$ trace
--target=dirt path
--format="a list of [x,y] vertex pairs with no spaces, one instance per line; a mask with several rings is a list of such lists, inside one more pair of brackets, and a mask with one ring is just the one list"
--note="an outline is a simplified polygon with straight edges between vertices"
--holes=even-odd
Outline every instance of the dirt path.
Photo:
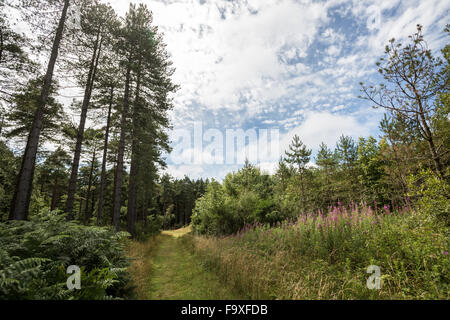
[[190,300],[237,299],[241,298],[234,293],[214,274],[205,270],[190,252],[183,247],[181,237],[190,230],[187,229],[182,229],[174,231],[168,232],[163,232],[157,248],[151,259],[151,271],[149,277],[149,283],[147,291],[142,299],[161,300]]

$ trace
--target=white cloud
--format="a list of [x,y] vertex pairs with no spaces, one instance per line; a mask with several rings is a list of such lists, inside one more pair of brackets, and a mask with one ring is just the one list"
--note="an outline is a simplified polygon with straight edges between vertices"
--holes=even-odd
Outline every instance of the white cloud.
[[325,112],[312,112],[307,114],[305,119],[301,125],[297,126],[288,132],[283,138],[281,143],[282,149],[286,150],[291,142],[294,135],[297,134],[309,149],[317,150],[320,144],[323,142],[333,148],[340,136],[344,134],[352,137],[356,139],[361,136],[366,136],[370,135],[373,128],[373,124],[351,115],[342,115]]
[[203,166],[199,165],[185,165],[179,166],[173,165],[169,165],[165,171],[175,178],[181,179],[187,176],[194,179],[204,177],[205,174]]
[[[331,0],[325,1],[295,0],[203,0],[156,0],[141,2],[147,3],[154,13],[154,20],[164,34],[176,71],[174,81],[182,86],[175,96],[175,110],[170,114],[175,127],[186,128],[187,124],[206,116],[217,129],[235,127],[276,125],[289,132],[282,137],[282,147],[286,148],[295,132],[311,148],[316,149],[322,141],[333,147],[340,135],[345,134],[355,137],[376,134],[381,112],[372,110],[367,102],[355,99],[359,93],[359,81],[370,82],[376,73],[375,61],[383,54],[384,47],[390,38],[405,39],[414,32],[417,23],[424,24],[424,32],[431,48],[435,50],[441,48],[443,43],[442,31],[448,20],[450,2],[443,0]],[[178,166],[174,172],[181,175],[184,169],[195,174],[209,174],[197,168]],[[116,1],[112,3],[122,15],[127,9],[129,1]],[[275,161],[264,161],[264,167],[273,169]],[[220,176],[218,166],[212,174]],[[189,150],[182,156],[186,156],[195,150]],[[224,165],[223,173],[230,168]]]
[[[161,26],[161,30],[165,32],[167,43],[177,69],[175,80],[182,86],[176,100],[179,104],[195,101],[210,108],[227,108],[235,111],[243,107],[238,103],[243,96],[247,100],[257,101],[253,104],[260,104],[280,98],[286,92],[278,87],[269,84],[274,80],[278,82],[288,73],[287,67],[279,61],[279,56],[287,46],[286,55],[291,58],[305,56],[307,48],[313,41],[318,29],[327,19],[326,5],[307,1],[299,2],[289,1],[206,1],[201,6],[197,1],[186,0],[174,3],[155,2],[151,4],[154,14],[155,23]],[[227,19],[222,19],[219,9],[223,11]],[[257,11],[257,15],[250,13]]]

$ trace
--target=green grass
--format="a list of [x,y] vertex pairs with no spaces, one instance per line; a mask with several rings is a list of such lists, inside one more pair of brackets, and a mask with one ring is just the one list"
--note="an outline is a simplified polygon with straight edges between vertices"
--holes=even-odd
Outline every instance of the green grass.
[[[150,240],[148,245],[141,248],[133,246],[134,250],[142,252],[141,267],[137,278],[143,286],[138,298],[155,300],[268,299],[339,299],[446,299],[450,297],[449,285],[448,228],[421,213],[412,210],[385,214],[375,214],[370,208],[348,211],[342,208],[327,216],[319,217],[312,216],[300,217],[298,221],[288,221],[272,227],[262,225],[247,227],[236,235],[225,237],[204,237],[190,234],[188,229],[166,232]],[[366,285],[368,275],[366,271],[369,264],[381,267],[381,290],[369,290]]]
[[[448,244],[448,229],[424,215],[413,211],[377,216],[367,208],[360,211],[341,212],[336,219],[334,213],[324,218],[301,217],[298,222],[287,222],[271,228],[267,225],[246,228],[237,235],[219,238],[188,235],[182,238],[186,245],[210,271],[215,272],[231,286],[240,292],[245,293],[248,299],[339,299],[449,299],[450,295]],[[367,275],[366,270],[371,264],[381,267],[381,290],[371,290],[366,287]]]
[[[132,273],[135,280],[136,285],[141,288],[138,294],[138,299],[149,300],[233,300],[242,298],[232,290],[225,283],[220,281],[218,277],[215,273],[205,270],[200,263],[183,245],[181,237],[175,237],[165,233],[157,237],[157,239],[149,239],[150,242],[157,243],[157,246],[152,245],[146,246],[147,250],[154,250],[152,254],[145,253],[140,256],[146,260],[144,261],[136,259],[134,265],[143,265]],[[176,236],[180,233],[175,232]]]

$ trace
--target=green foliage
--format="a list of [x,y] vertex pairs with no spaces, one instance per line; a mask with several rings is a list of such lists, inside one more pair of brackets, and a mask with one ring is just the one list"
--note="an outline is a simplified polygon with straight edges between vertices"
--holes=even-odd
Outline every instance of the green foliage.
[[191,221],[191,217],[196,200],[202,196],[206,191],[209,181],[208,179],[204,180],[203,179],[193,180],[186,176],[182,179],[174,179],[166,173],[158,179],[159,180],[155,187],[156,198],[155,199],[155,213],[164,217],[163,227],[166,229],[182,227],[188,225]]
[[231,210],[229,201],[227,199],[225,192],[220,184],[215,181],[213,181],[208,185],[206,194],[204,196],[197,200],[192,217],[192,225],[195,232],[202,234],[216,235],[221,234],[228,234],[236,231],[239,226],[237,219],[238,219],[237,215]]
[[274,202],[273,193],[273,183],[272,178],[268,175],[261,173],[260,169],[253,166],[247,162],[244,168],[235,173],[228,174],[225,179],[222,185],[215,181],[210,183],[204,196],[197,200],[192,219],[192,226],[197,233],[203,234],[218,235],[229,234],[237,231],[248,224],[252,224],[256,222],[267,223],[275,223],[284,219],[286,215],[277,210]]
[[445,180],[439,177],[429,169],[427,170],[422,170],[417,176],[410,176],[409,181],[410,197],[417,200],[418,209],[427,217],[441,221],[450,227],[450,184]]
[[17,171],[19,165],[18,160],[14,155],[12,151],[10,151],[4,142],[0,140],[0,221],[6,220],[8,217],[11,202],[14,191],[14,186],[15,178]]
[[286,152],[286,157],[287,155],[286,161],[292,165],[296,165],[299,172],[305,171],[306,166],[309,162],[312,151],[307,149],[307,148],[296,134],[293,138],[292,144],[289,147],[289,152]]
[[382,194],[383,189],[382,180],[384,173],[382,160],[379,155],[380,149],[375,138],[369,137],[368,139],[360,138],[358,146],[358,161],[361,171],[359,178],[364,190],[365,200],[370,203],[373,203],[374,201],[383,202],[384,199],[380,197]]
[[151,215],[147,217],[147,221],[145,223],[141,222],[136,223],[136,227],[135,234],[134,238],[140,241],[142,241],[146,240],[151,236],[158,234],[161,230],[163,226],[163,217],[158,215]]
[[[39,215],[32,217],[30,221],[9,221],[0,224],[0,296],[4,299],[97,299],[126,298],[132,294],[132,289],[126,269],[128,262],[124,254],[124,239],[129,235],[125,233],[115,233],[107,228],[81,226],[73,222],[67,222],[65,216],[55,212],[43,211]],[[67,290],[66,283],[68,276],[65,271],[69,265],[78,265],[81,269],[81,290]]]
[[[11,110],[7,113],[6,118],[8,125],[11,129],[4,135],[8,138],[18,137],[23,138],[27,136],[31,128],[39,100],[41,88],[44,79],[40,76],[39,78],[30,80],[24,88],[13,97]],[[43,117],[42,124],[43,129],[42,134],[43,138],[54,142],[57,141],[57,133],[60,128],[61,123],[64,123],[67,119],[62,105],[58,103],[54,96],[58,88],[56,84],[53,84],[50,90],[51,95],[48,100]]]
[[[365,95],[364,99],[369,100],[374,103],[374,107],[386,109],[391,117],[405,125],[409,133],[417,134],[421,140],[427,144],[427,154],[428,161],[433,163],[435,171],[443,177],[445,170],[442,157],[448,152],[445,151],[441,153],[437,144],[440,139],[439,134],[433,133],[434,119],[439,104],[435,102],[439,96],[448,92],[448,87],[449,74],[447,45],[442,52],[446,61],[444,61],[439,57],[433,57],[432,51],[428,47],[423,35],[421,25],[417,25],[417,31],[409,37],[409,43],[403,44],[391,39],[385,49],[385,55],[377,64],[379,73],[383,76],[384,82],[376,86],[371,85],[368,87],[361,83],[362,91]],[[446,31],[448,32],[448,25]]]
[[[275,226],[259,225],[247,228],[232,236],[218,239],[210,238],[191,239],[193,248],[204,264],[215,270],[231,285],[245,293],[249,299],[449,299],[450,292],[448,248],[449,243],[445,228],[431,220],[426,218],[426,214],[408,209],[394,212],[386,211],[385,215],[376,214],[368,207],[347,209],[343,207],[335,207],[327,214],[310,215],[301,217],[296,221],[286,221]],[[371,265],[379,266],[381,270],[381,290],[369,290],[366,285],[368,276],[366,270]]]

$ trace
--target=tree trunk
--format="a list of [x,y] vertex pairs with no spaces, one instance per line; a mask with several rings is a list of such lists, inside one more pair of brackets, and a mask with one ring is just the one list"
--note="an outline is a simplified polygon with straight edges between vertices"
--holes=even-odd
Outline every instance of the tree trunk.
[[302,196],[301,194],[302,200],[302,214],[305,214],[306,209],[304,208],[306,207],[305,202],[305,196],[303,176],[303,172],[300,172],[300,178],[301,190]]
[[4,124],[5,117],[4,114],[4,110],[1,110],[2,114],[1,115],[0,130],[0,137],[1,139],[2,135]]
[[57,183],[58,185],[58,177],[56,177],[54,183],[52,190],[51,210],[52,211],[54,211],[56,208],[58,200],[59,195],[58,188]]
[[438,174],[442,177],[444,177],[444,170],[441,163],[439,155],[437,153],[436,148],[434,142],[432,133],[428,124],[425,117],[425,112],[423,108],[422,102],[418,93],[416,89],[414,87],[413,89],[415,93],[419,108],[419,114],[421,122],[422,125],[426,135],[425,139],[428,143],[432,159],[434,163],[437,174]]
[[113,200],[114,206],[113,219],[115,227],[116,232],[120,231],[119,230],[120,224],[120,217],[122,184],[124,163],[125,139],[127,127],[127,118],[129,106],[130,85],[131,79],[131,70],[132,56],[130,55],[128,63],[126,76],[124,97],[121,120],[121,128],[119,144],[118,151],[116,173],[116,184],[114,190],[114,196]]
[[0,27],[0,64],[2,63],[3,57],[3,47],[4,49],[3,32],[1,28]]
[[79,206],[78,218],[79,216],[80,220],[81,218],[83,203],[83,198],[80,197]]
[[96,194],[95,191],[96,189],[94,184],[93,188],[94,186],[94,191],[92,193],[91,209],[91,215],[92,215],[95,209],[95,205],[96,197],[95,198]]
[[144,205],[143,218],[144,226],[147,226],[148,224],[148,211],[150,200],[150,198],[148,194],[148,191],[145,191],[145,198]]
[[431,138],[427,140],[430,150],[431,155],[436,169],[436,171],[442,178],[445,175],[443,167],[440,160],[440,156],[438,155],[435,147],[434,140],[430,137]]
[[109,132],[111,124],[111,117],[112,109],[114,94],[114,88],[115,87],[111,86],[110,93],[109,106],[108,110],[107,123],[105,133],[104,147],[103,154],[101,174],[100,183],[99,198],[98,205],[97,220],[97,224],[100,225],[101,223],[103,212],[104,193],[105,187],[106,168],[107,158],[107,152],[109,136]]
[[89,220],[90,216],[89,207],[89,203],[91,191],[93,176],[94,166],[96,154],[96,150],[94,149],[91,165],[89,175],[88,183],[88,187],[86,192],[86,196],[85,215],[85,223],[87,224]]
[[[114,162],[113,175],[113,197],[114,195],[115,190],[117,183],[117,157],[116,157]],[[113,200],[112,209],[111,220],[111,224],[114,225],[114,215],[115,209],[114,198]]]
[[132,127],[133,125],[132,134],[132,149],[130,169],[128,202],[127,215],[128,228],[128,232],[133,236],[135,235],[135,225],[137,218],[137,210],[136,206],[137,200],[137,185],[136,181],[138,168],[138,138],[137,140],[138,130],[137,125],[138,119],[139,98],[140,90],[140,83],[141,77],[140,64],[139,60],[137,79],[136,92],[135,100],[133,108]]
[[49,95],[55,66],[58,55],[60,43],[63,36],[64,27],[70,2],[69,0],[65,0],[64,5],[57,29],[55,38],[53,43],[51,55],[40,96],[37,104],[37,108],[28,138],[19,173],[10,211],[9,219],[13,220],[26,220],[28,216],[28,212],[32,188],[36,157],[42,125],[44,111]]
[[95,75],[97,70],[99,58],[101,53],[101,48],[100,31],[99,29],[95,43],[86,83],[79,126],[77,133],[77,137],[71,174],[69,182],[68,195],[66,203],[66,209],[67,217],[69,220],[73,218],[72,214],[75,196],[81,152],[87,113],[95,80]]
[[142,222],[145,226],[145,216],[147,201],[147,192],[145,189],[143,193],[142,209],[141,214],[142,214],[141,219]]

